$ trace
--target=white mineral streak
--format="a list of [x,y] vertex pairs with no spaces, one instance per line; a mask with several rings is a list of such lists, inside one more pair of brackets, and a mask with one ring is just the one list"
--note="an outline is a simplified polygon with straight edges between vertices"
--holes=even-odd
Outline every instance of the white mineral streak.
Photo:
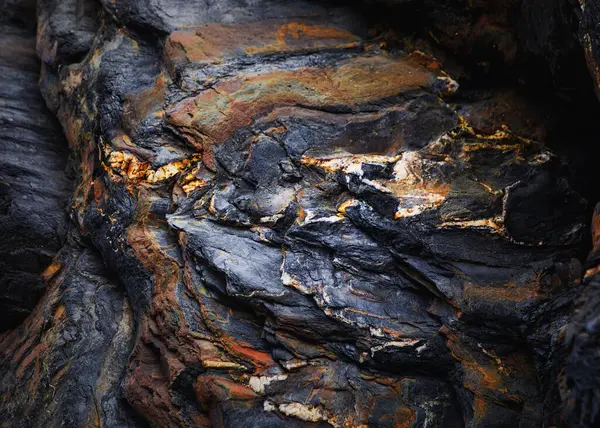
[[309,422],[313,422],[326,421],[335,426],[335,421],[329,419],[327,412],[320,406],[303,404],[295,402],[279,404],[279,405],[268,400],[266,400],[263,405],[264,410],[269,412],[278,411],[285,415]]
[[440,224],[439,228],[465,228],[484,229],[488,229],[494,233],[501,233],[503,230],[503,222],[502,218],[498,217],[494,217],[492,218],[479,219],[469,220],[464,220],[450,221],[444,222]]
[[414,170],[417,165],[419,161],[419,154],[415,151],[410,151],[403,153],[402,157],[394,166],[393,173],[395,180],[400,181],[409,180],[413,181],[413,179],[416,175]]
[[262,217],[259,219],[260,223],[276,223],[277,221],[285,216],[284,214],[274,214],[274,215]]
[[402,339],[400,340],[387,342],[382,345],[377,346],[370,348],[372,357],[378,352],[386,348],[391,347],[397,348],[412,347],[421,343],[423,341],[420,339]]
[[266,411],[272,412],[277,410],[277,408],[273,403],[268,400],[266,400],[263,404],[263,409]]
[[415,189],[404,197],[399,198],[400,200],[395,216],[396,219],[410,217],[420,214],[426,211],[440,206],[446,199],[443,195],[436,193]]
[[281,274],[281,278],[283,285],[293,288],[297,290],[302,294],[309,295],[313,294],[311,290],[303,285],[301,282],[295,279],[284,270],[283,269],[283,265],[282,263]]
[[364,172],[362,168],[363,163],[360,161],[355,160],[351,160],[346,166],[343,171],[348,174],[354,174],[358,176],[358,177],[362,179]]
[[257,393],[264,394],[266,386],[273,382],[286,380],[289,375],[283,374],[282,375],[268,376],[252,376],[249,381],[249,387]]
[[287,361],[281,362],[282,366],[287,370],[289,371],[306,366],[308,364],[306,361],[294,360],[290,360],[292,361]]
[[343,217],[339,216],[331,216],[317,217],[317,214],[313,211],[305,211],[305,216],[301,223],[302,226],[307,224],[320,222],[335,223],[343,220]]
[[385,337],[385,335],[382,329],[383,328],[379,328],[369,327],[370,332],[372,336],[381,337]]
[[306,156],[302,157],[301,162],[305,165],[317,166],[327,172],[333,172],[342,171],[347,174],[354,174],[361,178],[362,178],[364,173],[363,168],[363,164],[375,164],[384,165],[393,163],[400,159],[400,156],[370,155],[353,155],[347,154],[347,155],[325,158],[313,158]]
[[289,416],[295,417],[302,420],[306,421],[317,422],[321,420],[327,421],[328,417],[327,413],[319,406],[306,405],[301,403],[294,403],[285,403],[279,405],[279,411]]
[[427,186],[426,179],[423,172],[423,162],[425,162],[416,151],[408,151],[403,154],[401,159],[394,166],[393,174],[394,176],[394,181],[388,184],[399,201],[397,210],[395,216],[396,219],[401,218],[412,217],[439,206],[446,200],[445,194],[432,190],[433,186]]
[[[392,194],[398,198],[399,203],[395,218],[415,216],[427,210],[438,207],[446,200],[444,192],[440,193],[433,190],[433,186],[428,186],[423,175],[423,163],[428,161],[422,159],[417,151],[409,151],[397,156],[371,155],[350,155],[319,159],[305,156],[301,159],[303,164],[317,166],[327,172],[336,172],[341,171],[346,174],[346,178],[349,182],[351,176],[357,176],[364,184],[372,187],[383,193]],[[366,164],[383,166],[394,164],[394,180],[371,180],[364,177],[364,171],[363,166]],[[302,224],[318,221],[325,222],[335,222],[340,221],[340,217],[333,216],[317,218],[308,212]]]

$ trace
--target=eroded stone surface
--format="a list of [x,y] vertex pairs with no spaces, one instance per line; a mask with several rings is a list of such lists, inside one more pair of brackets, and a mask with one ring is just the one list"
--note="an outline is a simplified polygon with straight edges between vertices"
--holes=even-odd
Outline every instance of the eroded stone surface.
[[44,291],[44,285],[39,276],[65,242],[67,227],[67,216],[66,211],[72,186],[66,175],[68,148],[59,125],[47,108],[37,86],[40,64],[35,51],[35,17],[34,6],[23,2],[20,6],[6,5],[0,17],[0,67],[3,83],[0,89],[0,234],[2,238],[0,244],[0,331],[17,326],[31,312]]
[[[97,248],[107,269],[125,289],[120,291],[93,260],[80,265],[70,258],[94,259],[87,249],[65,249],[48,275],[52,290],[25,324],[0,339],[10,344],[15,334],[32,337],[30,344],[4,350],[6,387],[0,408],[40,423],[72,421],[76,425],[97,421],[105,426],[143,424],[129,415],[129,404],[150,426],[294,426],[375,427],[536,426],[560,423],[554,357],[558,333],[565,324],[582,271],[575,253],[584,227],[583,200],[569,185],[563,165],[542,143],[543,131],[522,134],[530,118],[507,114],[508,125],[497,117],[510,109],[476,97],[458,106],[451,104],[460,87],[420,41],[374,34],[356,11],[306,2],[169,2],[103,2],[93,24],[91,8],[80,9],[79,19],[59,21],[51,14],[70,11],[42,1],[38,31],[38,49],[44,62],[41,87],[79,161],[80,179],[73,198],[74,237],[80,234]],[[53,389],[69,387],[71,365],[83,366],[82,388],[77,409],[35,415]],[[59,337],[81,316],[79,334],[95,323],[89,337],[80,336],[67,362],[54,362]],[[11,396],[15,385],[30,385],[32,396],[18,404]],[[72,26],[82,29],[88,42],[74,45],[64,36]],[[90,305],[60,303],[74,292]],[[43,323],[50,312],[58,315],[50,326]],[[53,406],[67,406],[61,393]],[[43,375],[55,380],[39,387]]]
[[600,205],[595,208],[592,224],[593,247],[586,262],[583,283],[584,288],[576,303],[576,311],[569,325],[564,329],[562,337],[566,346],[567,362],[561,381],[561,395],[567,409],[566,414],[569,426],[580,427],[592,426],[600,422],[600,414],[596,398],[598,389],[598,375],[596,361],[600,333],[598,325],[598,312],[600,291],[599,287],[600,271],[599,267]]
[[123,291],[110,279],[98,255],[71,240],[41,275],[48,285],[44,298],[25,322],[15,329],[1,336],[0,345],[3,349],[0,364],[3,368],[0,381],[0,399],[4,417],[0,423],[4,427],[64,426],[139,426],[143,423],[124,401],[121,382],[133,344],[135,325],[132,309]]

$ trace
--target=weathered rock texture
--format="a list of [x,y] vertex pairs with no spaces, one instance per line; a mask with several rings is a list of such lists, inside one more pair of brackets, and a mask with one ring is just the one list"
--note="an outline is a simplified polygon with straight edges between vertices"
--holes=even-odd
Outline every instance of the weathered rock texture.
[[577,302],[577,310],[573,319],[564,333],[564,339],[569,351],[566,368],[566,382],[563,394],[563,399],[566,404],[568,421],[571,426],[584,427],[597,425],[600,420],[600,410],[597,397],[600,384],[597,362],[598,348],[600,341],[600,329],[598,325],[598,320],[600,305],[600,276],[599,261],[600,206],[597,206],[593,219],[593,236],[594,246],[586,263],[586,269],[583,282],[584,288]]
[[[433,28],[448,33],[428,40],[417,34],[375,26],[369,13],[336,3],[279,0],[195,2],[41,0],[38,5],[37,52],[42,61],[41,90],[49,107],[60,121],[78,171],[70,209],[72,223],[67,234],[60,203],[69,184],[60,174],[65,158],[56,150],[57,168],[31,166],[32,174],[51,170],[38,191],[50,202],[34,206],[54,222],[41,222],[59,237],[43,254],[51,257],[66,239],[66,244],[42,274],[47,293],[22,325],[0,336],[0,410],[3,426],[156,426],[515,427],[558,426],[596,420],[595,378],[583,405],[561,373],[564,363],[561,341],[572,310],[582,274],[579,256],[587,225],[584,200],[570,183],[567,167],[543,144],[553,121],[514,89],[482,91],[460,88],[453,76],[468,82],[471,68],[452,56],[477,58],[498,51],[509,74],[518,69],[519,59],[543,57],[551,80],[561,78],[549,56],[552,47],[536,37],[542,48],[538,53],[520,39],[508,12],[527,5],[478,5],[459,13],[459,6],[427,2],[423,6]],[[593,358],[580,340],[570,358]],[[35,287],[23,284],[18,296],[31,303]],[[11,163],[17,149],[7,144],[1,162]],[[24,270],[29,277],[49,264],[43,260]],[[4,46],[0,60],[15,65],[15,56]],[[27,105],[40,121],[39,103],[26,99]],[[35,236],[21,246],[40,252]],[[580,419],[572,413],[576,405],[587,406]],[[27,134],[14,147],[29,148]],[[393,5],[420,18],[423,12]],[[50,125],[42,125],[39,134],[47,139]],[[36,219],[38,214],[24,211],[23,220]],[[492,61],[474,74],[499,66]],[[17,187],[14,198],[29,194]]]
[[68,152],[59,124],[48,110],[38,89],[40,64],[35,51],[35,7],[24,4],[19,7],[10,4],[0,14],[0,71],[3,81],[0,87],[0,237],[0,329],[16,326],[29,314],[45,290],[40,274],[65,242],[67,215],[66,209],[72,188],[65,174]]

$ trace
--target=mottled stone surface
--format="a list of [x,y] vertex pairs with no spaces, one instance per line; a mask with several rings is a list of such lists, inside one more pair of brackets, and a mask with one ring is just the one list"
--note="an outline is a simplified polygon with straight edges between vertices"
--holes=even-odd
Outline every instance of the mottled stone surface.
[[[452,76],[468,82],[465,65],[439,60],[467,47],[466,55],[479,59],[482,41],[493,41],[511,68],[524,48],[508,14],[517,2],[496,9],[477,4],[460,13],[459,1],[443,9],[438,2],[425,2],[433,28],[449,34],[440,44],[411,33],[378,29],[361,10],[336,3],[301,1],[65,1],[42,1],[38,3],[37,52],[43,62],[40,87],[48,105],[60,122],[78,168],[67,243],[42,275],[48,290],[24,324],[0,336],[0,413],[7,416],[4,426],[165,426],[504,427],[558,426],[577,423],[569,393],[593,403],[595,390],[580,381],[571,393],[564,379],[579,379],[580,372],[570,368],[589,355],[578,331],[564,377],[561,341],[578,320],[565,330],[583,276],[579,256],[587,225],[585,202],[569,182],[569,169],[543,144],[553,123],[517,89],[463,90]],[[57,217],[65,208],[45,210]],[[386,4],[413,8],[403,1]]]

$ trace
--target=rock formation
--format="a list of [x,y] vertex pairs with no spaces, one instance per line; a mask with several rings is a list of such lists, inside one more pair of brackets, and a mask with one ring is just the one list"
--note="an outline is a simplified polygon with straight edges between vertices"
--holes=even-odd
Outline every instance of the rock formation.
[[[584,199],[597,196],[565,163],[594,165],[555,141],[560,108],[536,102],[518,80],[554,87],[566,107],[593,93],[598,61],[597,5],[541,2],[438,2],[382,1],[352,5],[314,0],[201,1],[77,0],[39,0],[36,33],[30,4],[8,4],[2,20],[0,67],[7,70],[0,113],[0,204],[4,242],[0,244],[3,306],[0,340],[0,426],[209,427],[497,427],[592,426],[598,420],[596,351],[598,292],[597,250],[582,267],[582,254],[587,248],[590,214]],[[564,91],[566,80],[584,75],[573,91]],[[36,91],[38,65],[40,89],[49,111]],[[57,130],[53,115],[59,120],[66,142]],[[68,155],[73,173],[65,175]]]
[[[4,82],[0,89],[0,228],[2,239],[0,243],[0,325],[3,329],[16,326],[30,313],[43,293],[44,287],[40,274],[64,244],[67,230],[67,214],[66,209],[72,186],[66,175],[68,151],[59,125],[56,120],[47,110],[38,88],[40,65],[35,52],[35,27],[31,25],[35,17],[34,12],[24,5],[19,8],[13,5],[0,19],[0,66]],[[27,22],[27,17],[31,17],[32,21]]]

